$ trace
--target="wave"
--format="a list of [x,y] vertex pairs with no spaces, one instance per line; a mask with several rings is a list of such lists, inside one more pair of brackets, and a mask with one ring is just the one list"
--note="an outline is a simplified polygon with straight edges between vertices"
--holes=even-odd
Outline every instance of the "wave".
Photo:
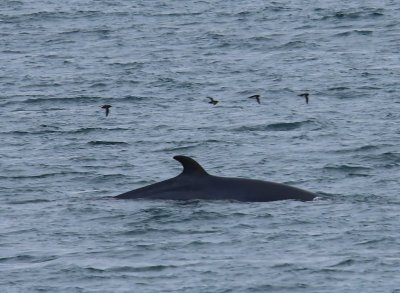
[[142,265],[144,266],[130,267],[126,267],[128,266],[122,267],[115,267],[110,269],[110,271],[121,272],[142,272],[161,271],[167,269],[173,268],[177,268],[177,266],[173,265]]
[[383,167],[390,168],[400,165],[400,153],[394,152],[383,152],[385,153],[375,154],[370,154],[364,157],[364,159],[378,163],[379,165]]
[[[103,103],[105,100],[109,100],[109,98],[93,95],[78,95],[80,96],[68,97],[42,96],[28,96],[23,100],[13,100],[6,101],[0,105],[6,106],[5,105],[13,104],[22,105],[20,104],[34,105],[38,105],[50,103],[54,106],[48,109],[40,109],[36,111],[53,110],[66,110],[66,108],[55,107],[54,104],[64,104],[68,105],[75,104],[95,104],[95,105]],[[135,101],[144,101],[148,100],[155,99],[155,97],[147,96],[143,96],[127,95],[118,99],[118,102],[122,102],[126,101],[130,102]],[[101,82],[90,85],[90,87],[101,87],[107,84]],[[36,110],[26,109],[20,108],[19,111],[34,111]],[[13,111],[18,111],[17,109]]]
[[103,97],[97,96],[84,96],[66,97],[62,97],[47,96],[43,97],[31,97],[23,101],[17,103],[34,104],[40,104],[49,102],[54,103],[68,103],[66,104],[81,102],[100,102]]
[[31,199],[27,200],[13,201],[11,201],[6,203],[11,204],[17,205],[22,204],[29,204],[46,203],[51,202],[50,200],[44,199]]
[[70,269],[65,269],[65,272],[72,271],[84,271],[101,273],[106,272],[128,273],[131,272],[157,272],[162,271],[167,269],[176,268],[179,266],[175,265],[160,265],[138,264],[134,266],[115,266],[103,268],[98,268],[90,266],[86,267],[79,267],[75,265],[69,268]]
[[307,47],[305,46],[310,46],[310,44],[303,41],[298,40],[296,41],[290,41],[281,45],[276,46],[277,49],[297,49]]
[[174,17],[189,16],[197,16],[202,15],[202,12],[163,12],[161,13],[155,13],[151,15],[154,17],[171,17],[176,18]]
[[19,179],[17,180],[26,179],[41,179],[46,178],[59,176],[74,175],[91,175],[93,174],[88,172],[84,172],[70,171],[72,172],[64,171],[66,172],[61,172],[47,173],[35,175],[29,175],[9,176],[0,176],[0,179]]
[[[99,10],[81,10],[73,11],[47,10],[37,11],[24,13],[20,14],[10,15],[2,15],[4,23],[14,23],[31,21],[35,21],[39,22],[47,20],[62,19],[77,19],[85,17],[90,17],[113,16],[127,16],[130,14],[125,11],[116,11],[106,12]],[[18,3],[16,0],[12,2]]]
[[353,259],[346,259],[344,260],[343,260],[337,263],[330,266],[330,267],[334,268],[337,267],[350,266],[355,264],[357,262]]
[[310,124],[314,124],[316,122],[311,120],[307,120],[305,121],[289,122],[285,122],[275,123],[267,125],[242,126],[234,129],[234,131],[240,131],[238,132],[245,131],[290,131],[301,128],[302,127]]
[[[132,129],[118,127],[114,128],[109,128],[93,127],[73,129],[68,130],[60,129],[59,127],[47,126],[41,125],[40,130],[20,130],[4,131],[0,132],[0,134],[7,135],[19,135],[23,136],[30,135],[35,135],[55,133],[72,134],[87,134],[96,132],[117,131],[126,131]],[[88,144],[129,144],[125,142],[118,142],[96,141],[92,141]]]
[[117,128],[108,128],[94,127],[91,127],[87,128],[81,128],[73,130],[65,131],[62,132],[71,133],[76,133],[74,134],[83,133],[88,133],[100,131],[104,132],[105,131],[123,131],[132,130],[128,128],[115,127]]
[[374,32],[371,30],[349,30],[351,31],[347,31],[335,34],[334,36],[340,37],[344,37],[349,36],[353,34],[364,35],[372,35]]
[[125,61],[115,61],[111,63],[109,63],[110,66],[114,66],[119,67],[130,69],[142,69],[145,65],[145,63],[143,62],[129,61],[123,62]]
[[136,96],[132,95],[128,95],[120,99],[120,101],[144,101],[153,99],[153,97],[143,96]]
[[371,145],[366,145],[362,146],[353,148],[343,149],[336,150],[333,152],[338,153],[353,153],[366,152],[376,150],[382,147],[383,146]]
[[293,130],[299,128],[308,123],[308,121],[303,121],[305,122],[299,122],[283,123],[279,123],[271,124],[267,126],[266,130],[279,131],[288,131]]
[[0,263],[18,262],[24,262],[24,263],[28,262],[32,262],[35,258],[34,256],[30,255],[22,254],[24,255],[19,255],[15,256],[7,257],[0,258]]
[[48,130],[30,131],[23,131],[19,130],[11,131],[6,131],[0,132],[0,134],[5,135],[14,135],[19,136],[34,135],[47,134],[51,133],[60,132],[56,130],[50,130],[50,129]]
[[343,91],[350,90],[350,88],[348,87],[342,86],[338,86],[336,87],[332,87],[328,88],[328,91]]
[[128,143],[127,142],[111,141],[91,141],[87,143],[90,145],[128,145]]
[[72,134],[86,134],[96,132],[115,131],[122,131],[131,130],[128,128],[123,128],[119,127],[111,128],[93,127],[88,127],[86,128],[81,128],[70,130],[62,130],[58,132],[60,132]]
[[364,9],[359,11],[347,10],[348,11],[343,10],[334,12],[332,14],[323,16],[321,20],[328,20],[332,19],[339,20],[356,20],[361,18],[366,19],[379,17],[384,16],[384,10],[382,9]]
[[157,150],[154,151],[156,152],[171,152],[183,150],[187,150],[195,148],[199,146],[200,144],[201,143],[196,143],[198,144],[184,145],[178,146],[164,147]]
[[169,141],[163,146],[155,150],[155,152],[164,152],[184,150],[192,149],[198,147],[203,146],[207,146],[211,144],[213,144],[224,143],[225,141],[213,139],[207,139],[209,140],[197,141],[186,141],[188,142],[182,141]]
[[342,165],[328,165],[322,168],[325,169],[323,170],[337,172],[345,174],[349,176],[366,177],[372,176],[368,173],[371,171],[371,168],[362,166],[356,166],[344,164],[340,164]]

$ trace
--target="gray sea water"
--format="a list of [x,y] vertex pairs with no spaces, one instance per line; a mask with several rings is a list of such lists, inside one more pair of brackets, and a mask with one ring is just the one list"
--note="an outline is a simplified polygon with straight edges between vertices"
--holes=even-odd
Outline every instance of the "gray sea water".
[[[400,231],[400,151],[400,101],[399,97],[400,63],[400,3],[396,1],[351,1],[311,0],[243,1],[75,0],[55,1],[1,0],[0,9],[0,292],[400,292]],[[319,199],[312,202],[285,201],[268,203],[244,203],[220,201],[178,201],[114,200],[114,195],[178,175],[182,166],[171,158],[178,154],[192,156],[211,174],[261,179],[289,184],[318,193]],[[101,104],[112,104],[110,115],[105,117]],[[254,94],[261,94],[261,104],[246,98]],[[297,95],[306,91],[310,93],[310,104]],[[207,95],[220,101],[216,106],[208,105]]]

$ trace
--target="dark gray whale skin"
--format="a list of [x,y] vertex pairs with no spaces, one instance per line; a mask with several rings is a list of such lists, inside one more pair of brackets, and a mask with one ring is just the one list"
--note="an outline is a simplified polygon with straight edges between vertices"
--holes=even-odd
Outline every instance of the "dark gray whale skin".
[[173,178],[166,180],[140,188],[115,196],[118,199],[158,199],[181,200],[192,200],[196,199],[205,200],[231,200],[247,202],[265,202],[290,199],[294,200],[309,201],[314,199],[317,195],[313,193],[294,187],[282,184],[271,182],[258,180],[238,178],[221,177],[210,175],[192,158],[184,156],[175,156],[174,159],[180,162],[183,166],[183,172],[179,175]]

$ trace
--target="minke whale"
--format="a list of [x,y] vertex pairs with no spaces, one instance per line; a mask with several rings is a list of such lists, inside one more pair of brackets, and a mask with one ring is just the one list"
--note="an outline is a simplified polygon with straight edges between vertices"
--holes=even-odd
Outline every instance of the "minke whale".
[[251,179],[223,177],[215,176],[208,174],[201,165],[191,158],[186,156],[174,156],[174,159],[180,162],[183,167],[182,173],[173,178],[146,186],[115,196],[118,199],[137,199],[141,198],[146,199],[179,200],[230,200],[248,202],[264,202],[293,199],[291,200],[309,201],[314,199],[317,195],[313,193],[294,187],[278,183]]

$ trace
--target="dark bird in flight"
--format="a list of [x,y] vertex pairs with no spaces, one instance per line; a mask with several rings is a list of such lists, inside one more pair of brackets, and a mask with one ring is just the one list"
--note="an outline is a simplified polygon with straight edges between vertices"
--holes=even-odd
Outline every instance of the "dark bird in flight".
[[109,109],[113,106],[109,105],[102,105],[101,108],[104,109],[105,109],[105,112],[106,118],[109,114]]
[[256,99],[257,103],[260,104],[261,104],[260,99],[260,95],[256,94],[257,95],[253,95],[247,98],[252,99]]
[[206,97],[211,100],[207,103],[213,104],[214,106],[220,101],[215,100],[211,97]]
[[309,93],[301,93],[303,94],[299,94],[298,96],[303,97],[305,98],[307,105],[309,101]]

